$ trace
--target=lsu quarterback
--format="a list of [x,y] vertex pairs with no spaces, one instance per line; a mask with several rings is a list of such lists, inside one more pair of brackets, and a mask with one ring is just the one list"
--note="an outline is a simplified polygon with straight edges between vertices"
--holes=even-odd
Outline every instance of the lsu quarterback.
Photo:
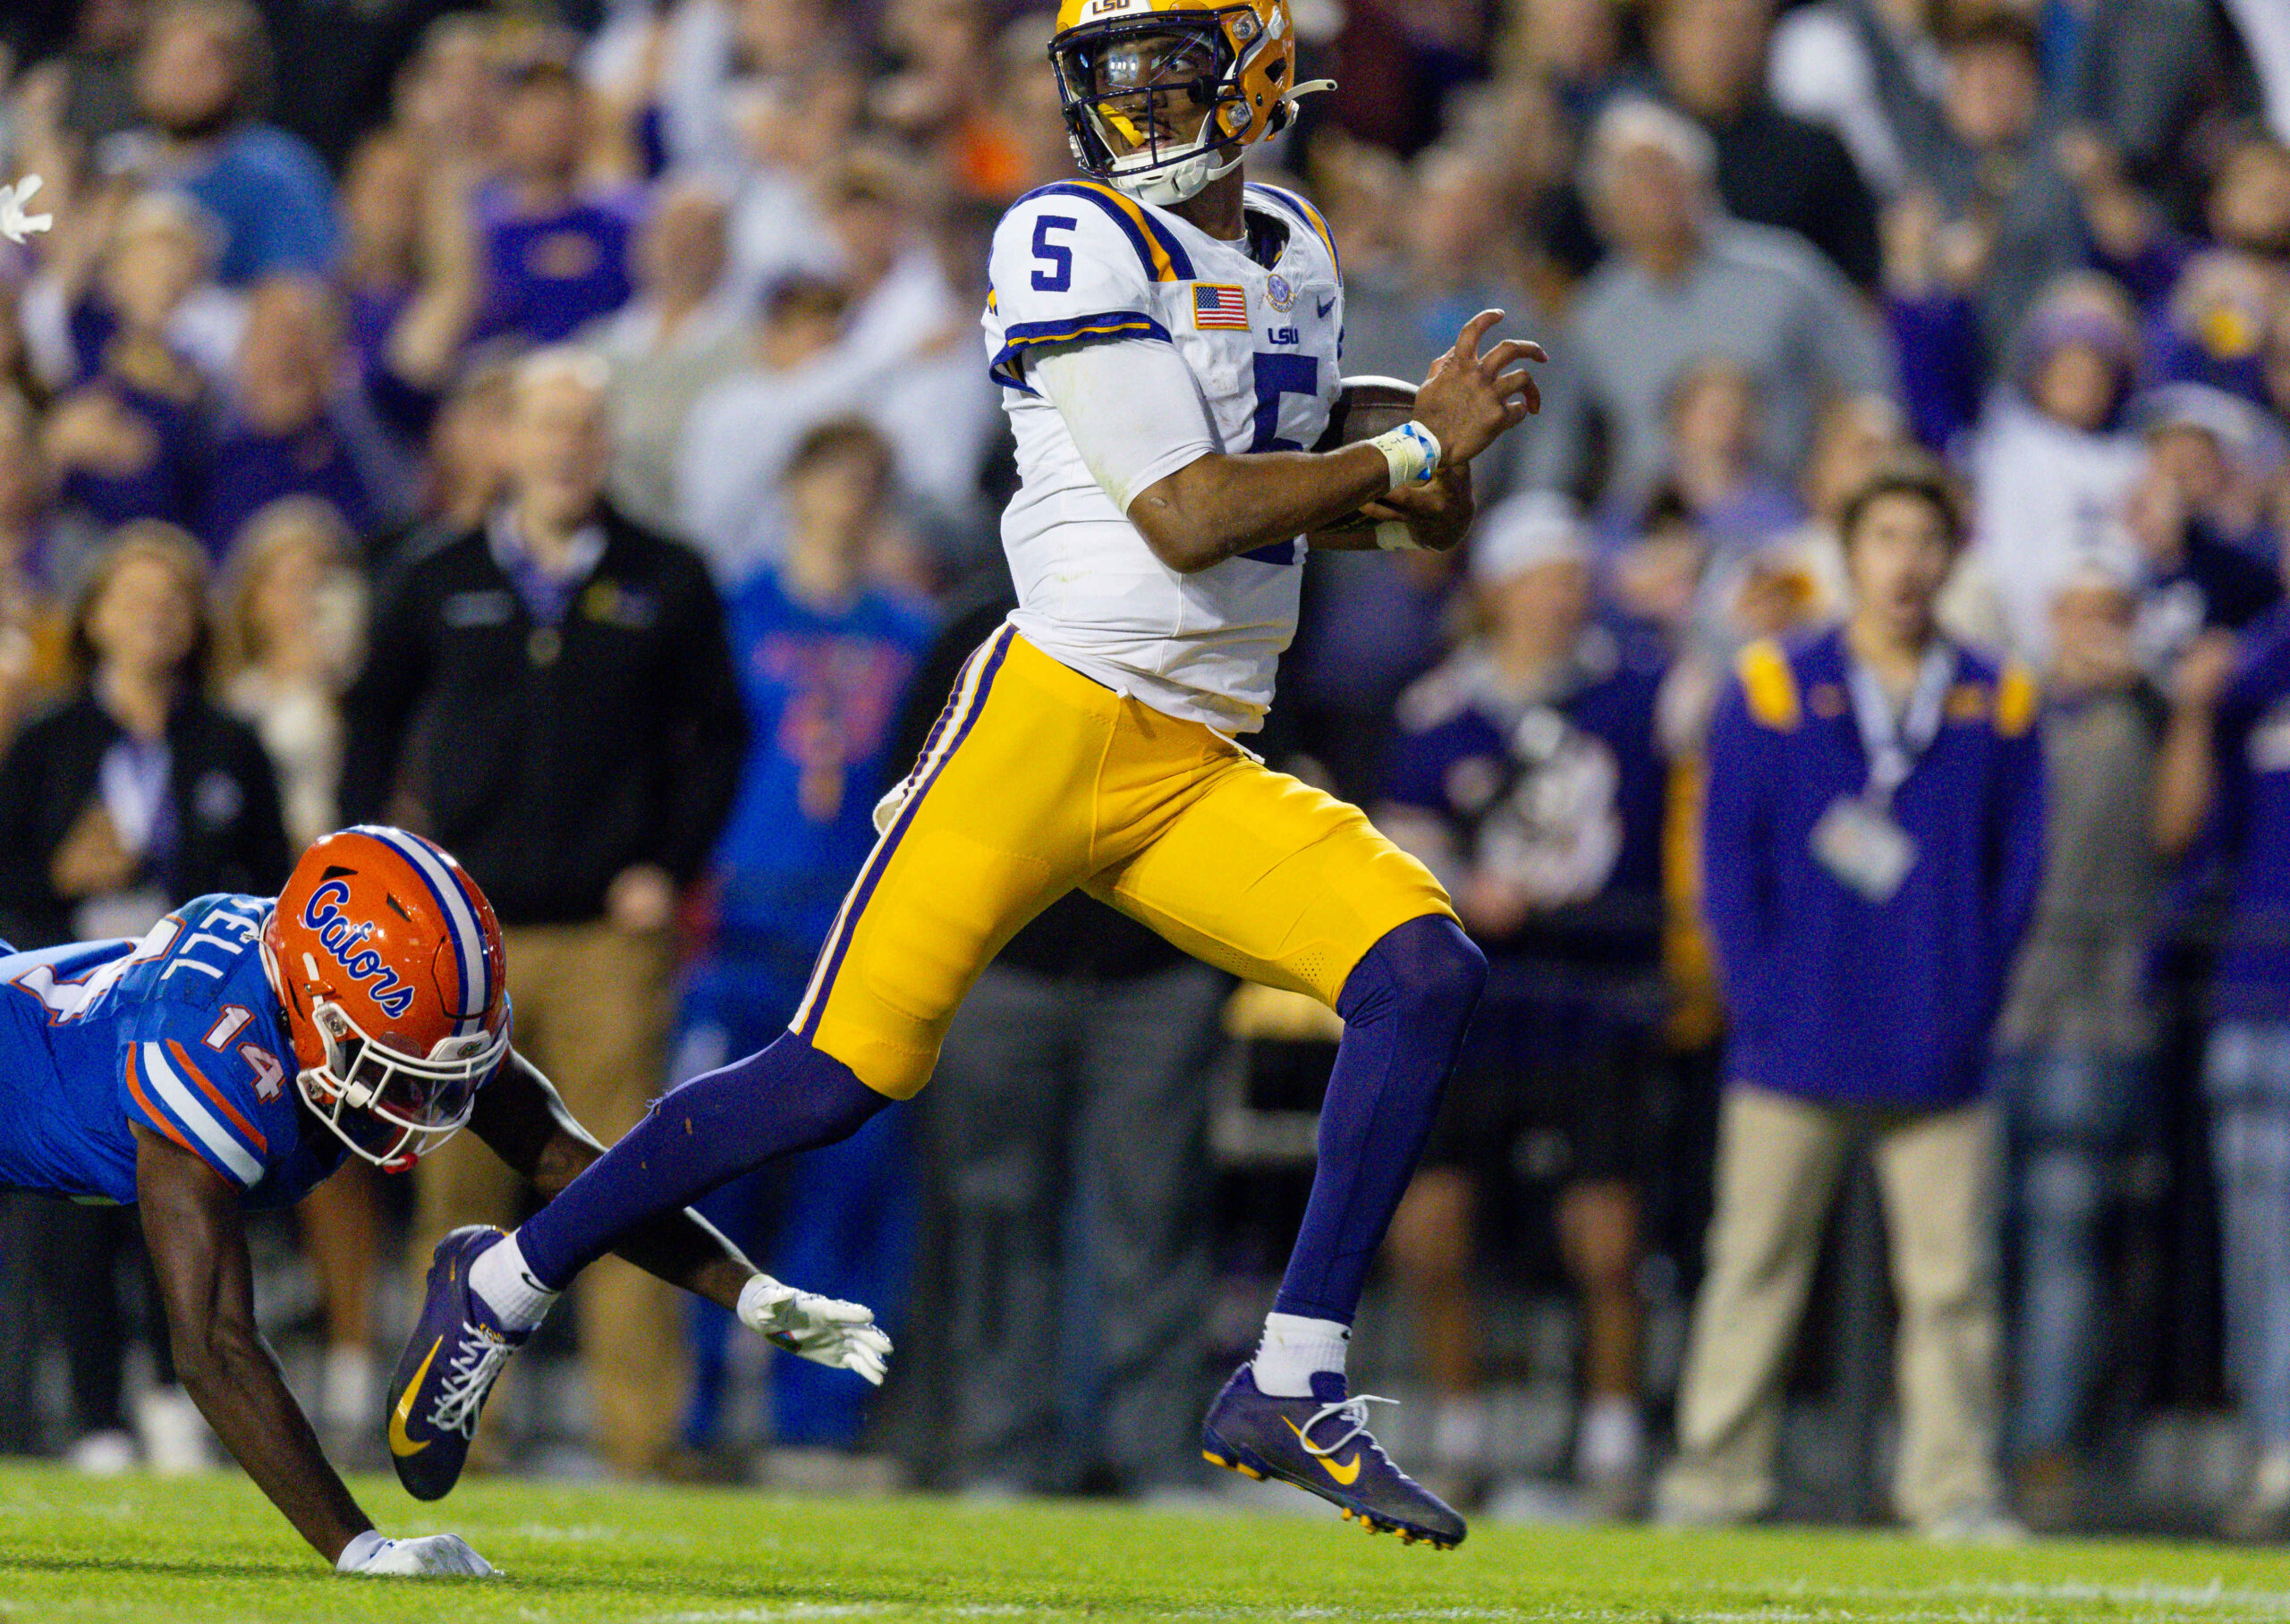
[[[460,865],[425,839],[394,829],[362,826],[323,837],[301,859],[277,898],[209,894],[169,913],[143,939],[96,941],[19,953],[0,943],[0,1185],[88,1202],[138,1205],[182,1380],[218,1436],[299,1533],[341,1572],[380,1576],[486,1576],[491,1567],[457,1535],[383,1537],[328,1463],[258,1330],[243,1214],[292,1205],[353,1155],[391,1171],[405,1170],[466,1124],[548,1197],[602,1153],[539,1072],[513,1051],[502,937],[489,905]],[[759,1274],[703,1219],[671,1209],[622,1238],[619,1250],[640,1266],[727,1307],[782,1347],[879,1382],[888,1345],[865,1309],[796,1292]],[[437,1402],[452,1409],[486,1384],[459,1350],[437,1361]],[[391,1448],[420,1450],[394,1417]]]
[[[788,1030],[760,1053],[683,1085],[515,1234],[462,1230],[439,1245],[420,1324],[389,1390],[415,1418],[437,1414],[445,1365],[423,1362],[433,1345],[452,1349],[452,1369],[495,1372],[494,1354],[522,1341],[576,1273],[624,1234],[761,1163],[838,1139],[928,1082],[950,1019],[976,977],[1015,931],[1056,897],[1079,886],[1234,975],[1317,996],[1346,1027],[1326,1098],[1310,1204],[1259,1350],[1217,1397],[1202,1435],[1211,1462],[1316,1493],[1374,1530],[1450,1547],[1465,1537],[1463,1519],[1388,1459],[1345,1381],[1345,1347],[1366,1275],[1423,1143],[1485,971],[1437,881],[1350,807],[1268,767],[1237,740],[1259,725],[1298,613],[1300,568],[1313,546],[1454,547],[1472,516],[1468,464],[1539,403],[1524,341],[1480,347],[1502,314],[1482,312],[1430,366],[1408,421],[1360,443],[1316,451],[1339,400],[1344,291],[1336,245],[1317,210],[1293,192],[1244,179],[1247,149],[1293,121],[1299,86],[1288,0],[1064,0],[1050,48],[1081,179],[1041,188],[1010,208],[991,245],[985,350],[1014,429],[1021,485],[1002,525],[1021,606],[970,658],[919,761],[877,812],[881,838],[854,881]],[[477,1413],[472,1403],[410,1434],[430,1447],[407,1461],[426,1493],[449,1487]]]

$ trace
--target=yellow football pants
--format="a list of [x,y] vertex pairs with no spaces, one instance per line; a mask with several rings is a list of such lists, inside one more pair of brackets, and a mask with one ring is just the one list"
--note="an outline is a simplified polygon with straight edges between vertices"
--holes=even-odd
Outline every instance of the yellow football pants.
[[791,1028],[887,1096],[909,1098],[929,1079],[947,1024],[971,984],[1012,935],[1051,902],[1079,885],[1199,958],[1244,978],[1309,994],[1333,1007],[1353,967],[1382,935],[1414,917],[1454,914],[1446,892],[1423,866],[1380,835],[1358,809],[1266,766],[1220,733],[1119,695],[1044,655],[1005,625],[971,656],[904,789],[904,799],[852,885]]

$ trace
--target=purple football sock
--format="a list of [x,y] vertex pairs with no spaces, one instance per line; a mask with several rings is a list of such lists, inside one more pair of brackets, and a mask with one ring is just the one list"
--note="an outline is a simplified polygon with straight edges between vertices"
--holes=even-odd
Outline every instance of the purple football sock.
[[854,1132],[891,1101],[862,1083],[848,1067],[788,1031],[762,1051],[681,1085],[658,1100],[642,1121],[521,1228],[517,1239],[530,1270],[543,1285],[560,1290],[631,1228],[657,1214],[680,1209],[743,1172],[788,1155],[837,1142]]
[[1323,1104],[1318,1133],[1318,1163],[1306,1211],[1275,1307],[1275,1312],[1351,1324],[1370,1266],[1422,1149],[1487,973],[1483,955],[1450,918],[1428,914],[1395,927],[1373,946],[1349,975],[1336,1008],[1346,1024]]

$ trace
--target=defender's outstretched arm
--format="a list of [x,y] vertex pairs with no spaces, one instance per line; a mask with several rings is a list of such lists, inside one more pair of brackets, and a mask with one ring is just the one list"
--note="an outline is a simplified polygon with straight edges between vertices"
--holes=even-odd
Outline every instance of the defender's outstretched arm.
[[[479,1091],[468,1127],[513,1170],[534,1183],[545,1201],[555,1197],[584,1169],[605,1154],[606,1147],[575,1119],[547,1078],[522,1055],[513,1052],[500,1073]],[[664,1214],[629,1231],[615,1248],[617,1255],[661,1279],[729,1309],[737,1309],[742,1290],[759,1272],[731,1241],[704,1218],[686,1208]]]
[[240,1191],[202,1159],[137,1123],[137,1182],[141,1223],[163,1301],[180,1379],[207,1420],[246,1472],[306,1540],[330,1562],[336,1561],[352,1539],[374,1527],[326,1457],[257,1326]]

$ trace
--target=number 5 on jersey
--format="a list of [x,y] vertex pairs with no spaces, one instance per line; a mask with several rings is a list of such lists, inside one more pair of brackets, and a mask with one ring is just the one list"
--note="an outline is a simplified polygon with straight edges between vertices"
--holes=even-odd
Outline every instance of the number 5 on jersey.
[[[1259,351],[1253,356],[1253,376],[1257,403],[1253,417],[1251,453],[1302,450],[1302,444],[1279,436],[1278,427],[1282,396],[1291,394],[1318,395],[1318,361],[1314,357],[1298,354]],[[1305,548],[1293,540],[1278,542],[1240,554],[1250,561],[1282,566],[1300,564]]]
[[1038,221],[1032,241],[1032,249],[1037,258],[1047,262],[1055,268],[1047,272],[1037,267],[1032,273],[1031,284],[1035,290],[1044,292],[1065,292],[1071,285],[1073,256],[1072,248],[1050,242],[1052,230],[1069,233],[1078,228],[1078,220],[1073,217],[1044,215]]

